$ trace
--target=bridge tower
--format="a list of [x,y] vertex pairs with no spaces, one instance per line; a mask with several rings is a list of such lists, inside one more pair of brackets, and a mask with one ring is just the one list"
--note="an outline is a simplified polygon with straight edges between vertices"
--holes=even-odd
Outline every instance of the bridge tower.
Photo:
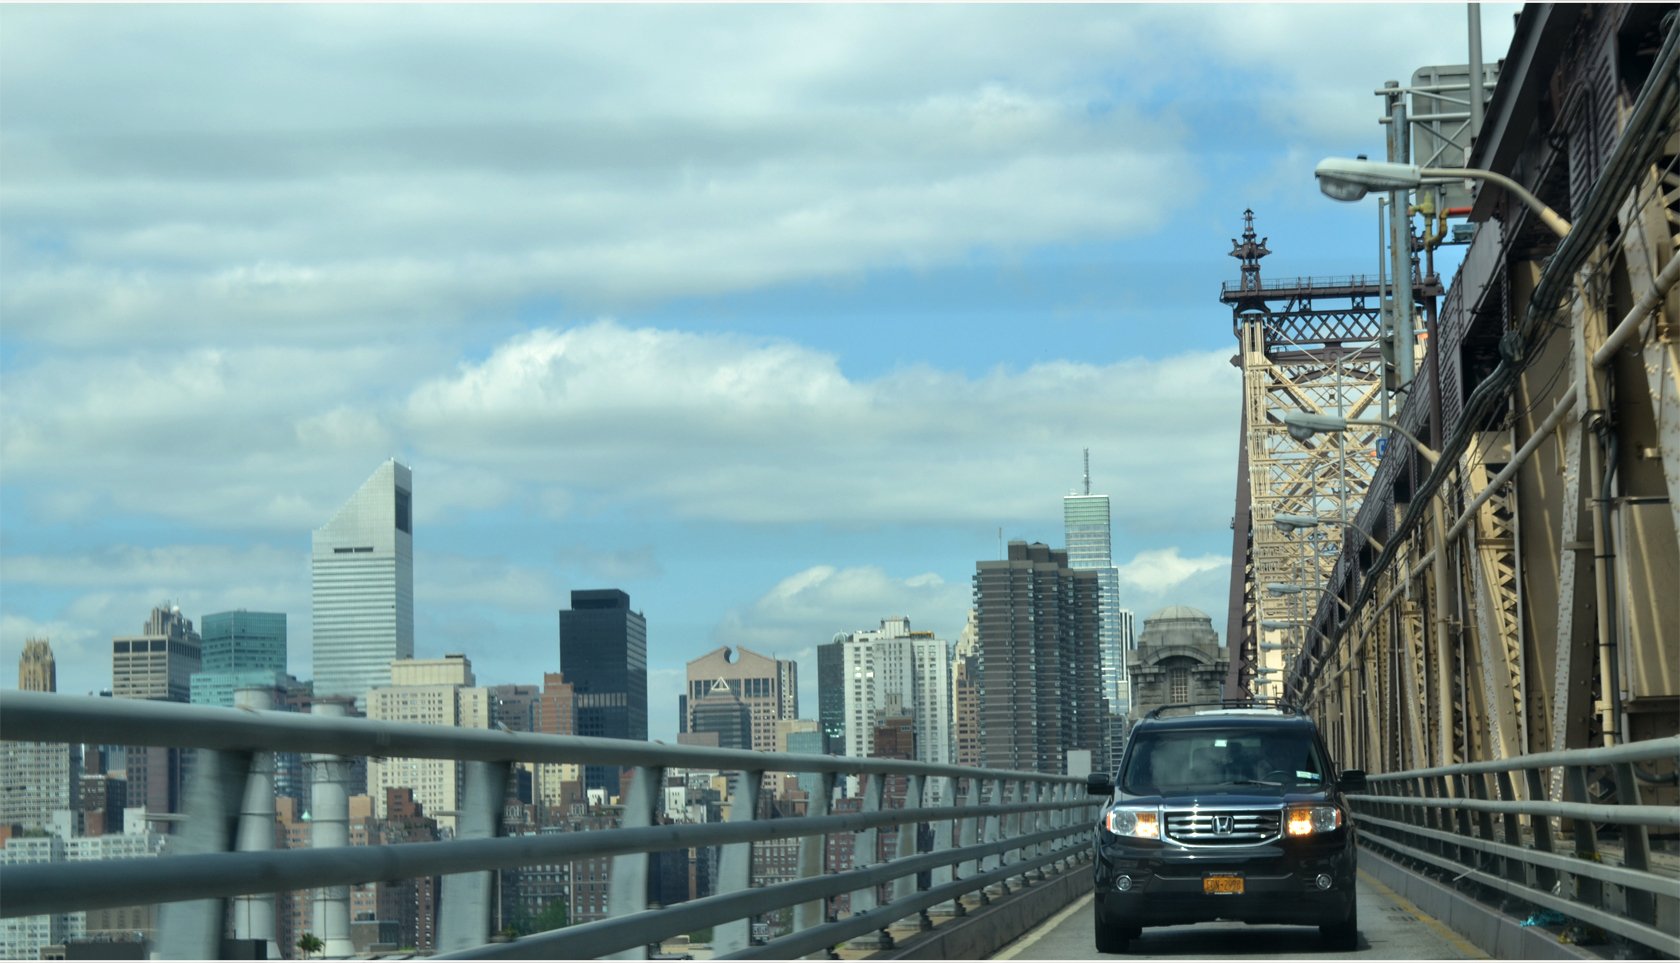
[[[1244,231],[1229,253],[1242,264],[1239,281],[1222,284],[1220,300],[1231,307],[1240,353],[1232,360],[1243,370],[1243,413],[1240,437],[1227,639],[1232,664],[1226,687],[1228,697],[1281,696],[1288,663],[1300,650],[1343,539],[1342,521],[1354,519],[1378,460],[1374,428],[1295,440],[1281,421],[1285,412],[1301,410],[1355,418],[1370,417],[1381,396],[1383,368],[1379,346],[1381,293],[1378,278],[1364,276],[1262,280],[1259,260],[1270,254],[1266,239],[1255,234],[1253,210],[1244,210]],[[1280,515],[1323,519],[1320,524],[1285,534],[1273,522]]]

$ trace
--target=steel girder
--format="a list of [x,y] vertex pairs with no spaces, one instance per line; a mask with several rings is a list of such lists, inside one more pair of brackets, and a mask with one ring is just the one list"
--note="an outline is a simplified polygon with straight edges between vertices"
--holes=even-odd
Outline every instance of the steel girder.
[[[1291,656],[1306,639],[1306,622],[1316,610],[1333,555],[1332,540],[1280,533],[1271,522],[1279,514],[1351,519],[1368,488],[1375,465],[1375,432],[1367,428],[1299,441],[1288,434],[1281,419],[1287,411],[1341,413],[1350,418],[1362,417],[1377,396],[1381,376],[1380,361],[1369,343],[1377,334],[1376,308],[1366,306],[1364,296],[1346,297],[1352,305],[1329,310],[1313,307],[1312,281],[1302,280],[1298,288],[1265,290],[1263,298],[1283,301],[1278,310],[1254,306],[1255,296],[1234,317],[1243,352],[1245,441],[1252,540],[1244,567],[1252,572],[1249,604],[1256,623],[1293,622],[1292,630],[1261,630],[1257,623],[1254,636],[1290,649],[1261,649],[1258,661],[1281,678]],[[1272,596],[1266,587],[1275,583],[1300,585],[1300,592]]]

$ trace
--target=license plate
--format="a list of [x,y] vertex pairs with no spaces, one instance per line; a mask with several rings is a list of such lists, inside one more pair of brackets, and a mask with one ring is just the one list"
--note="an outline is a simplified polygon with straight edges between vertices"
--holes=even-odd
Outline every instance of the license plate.
[[1236,876],[1209,876],[1204,878],[1204,894],[1239,895],[1244,892],[1244,881],[1242,877]]

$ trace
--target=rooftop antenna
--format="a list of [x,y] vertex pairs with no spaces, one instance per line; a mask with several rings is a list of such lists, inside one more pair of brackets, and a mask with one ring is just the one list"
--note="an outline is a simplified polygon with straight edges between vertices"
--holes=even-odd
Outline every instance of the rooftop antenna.
[[1084,475],[1083,479],[1084,485],[1084,495],[1091,495],[1089,464],[1089,447],[1083,449],[1084,461]]

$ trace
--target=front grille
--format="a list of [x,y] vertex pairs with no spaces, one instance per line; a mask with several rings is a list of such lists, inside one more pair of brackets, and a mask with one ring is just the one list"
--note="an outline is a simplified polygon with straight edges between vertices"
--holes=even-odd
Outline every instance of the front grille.
[[1172,841],[1189,845],[1250,845],[1275,839],[1281,834],[1281,810],[1198,810],[1166,811],[1166,837]]

